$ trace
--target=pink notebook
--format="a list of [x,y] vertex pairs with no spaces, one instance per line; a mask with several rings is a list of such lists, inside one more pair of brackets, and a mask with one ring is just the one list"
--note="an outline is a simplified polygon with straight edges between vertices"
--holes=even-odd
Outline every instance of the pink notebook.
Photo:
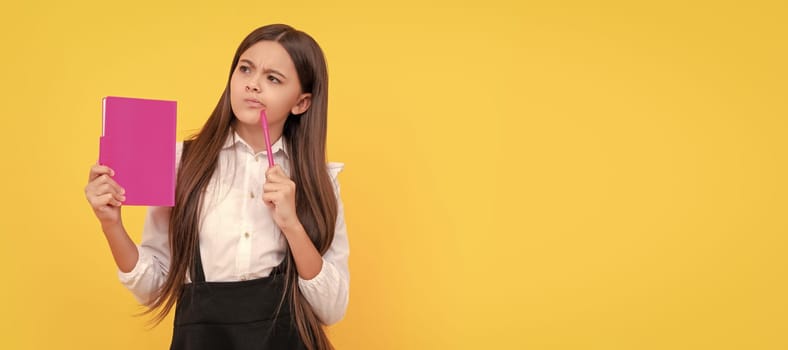
[[115,172],[114,180],[126,190],[124,205],[174,206],[175,171],[176,117],[176,101],[170,101],[117,97],[104,97],[103,102],[103,128],[100,140],[99,163],[111,167]]

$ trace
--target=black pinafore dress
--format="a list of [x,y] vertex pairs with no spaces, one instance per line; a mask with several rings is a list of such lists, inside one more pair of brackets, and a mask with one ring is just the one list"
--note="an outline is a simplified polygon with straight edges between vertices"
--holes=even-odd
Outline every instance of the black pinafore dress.
[[268,349],[306,349],[292,321],[289,299],[278,309],[285,285],[281,265],[275,269],[268,277],[246,281],[232,282],[206,282],[199,252],[195,260],[195,278],[192,283],[186,285],[177,303],[174,324],[173,336],[170,349],[186,350],[217,349],[257,350]]

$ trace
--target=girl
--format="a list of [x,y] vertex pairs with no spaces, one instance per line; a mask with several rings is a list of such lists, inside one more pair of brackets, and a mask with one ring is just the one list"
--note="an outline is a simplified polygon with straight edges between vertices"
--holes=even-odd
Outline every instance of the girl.
[[[120,280],[150,312],[155,312],[154,321],[158,324],[176,305],[172,349],[332,349],[322,326],[339,322],[347,308],[349,276],[347,262],[349,250],[337,177],[343,165],[339,163],[326,163],[327,73],[324,56],[319,46],[309,35],[285,25],[270,25],[256,29],[242,41],[233,59],[228,83],[216,107],[199,133],[176,147],[178,172],[175,207],[149,207],[140,245],[135,245],[123,227],[120,208],[124,199],[124,191],[112,178],[114,171],[105,166],[96,165],[91,168],[86,196],[100,222],[118,268]],[[272,154],[267,153],[260,121],[261,109],[266,111],[272,144]],[[267,157],[273,157],[276,165],[268,168]]]

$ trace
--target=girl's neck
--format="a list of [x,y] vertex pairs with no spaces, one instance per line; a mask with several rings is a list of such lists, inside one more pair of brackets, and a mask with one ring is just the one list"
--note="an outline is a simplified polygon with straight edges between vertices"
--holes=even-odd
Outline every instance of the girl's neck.
[[[258,125],[253,126],[242,123],[237,120],[234,120],[231,125],[241,138],[253,149],[254,153],[258,153],[262,151],[266,150],[265,138],[262,126]],[[281,136],[284,125],[269,125],[269,133],[271,144],[275,144]]]

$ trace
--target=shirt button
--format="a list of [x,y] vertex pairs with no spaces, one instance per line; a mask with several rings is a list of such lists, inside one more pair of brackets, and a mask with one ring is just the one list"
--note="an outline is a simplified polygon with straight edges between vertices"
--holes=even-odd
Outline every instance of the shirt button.
[[254,193],[250,191],[250,198],[254,199],[255,198]]
[[259,159],[258,158],[260,157],[256,156],[254,158],[255,163],[256,161],[257,163]]
[[244,237],[248,239],[250,235],[248,232],[245,232],[244,235]]

